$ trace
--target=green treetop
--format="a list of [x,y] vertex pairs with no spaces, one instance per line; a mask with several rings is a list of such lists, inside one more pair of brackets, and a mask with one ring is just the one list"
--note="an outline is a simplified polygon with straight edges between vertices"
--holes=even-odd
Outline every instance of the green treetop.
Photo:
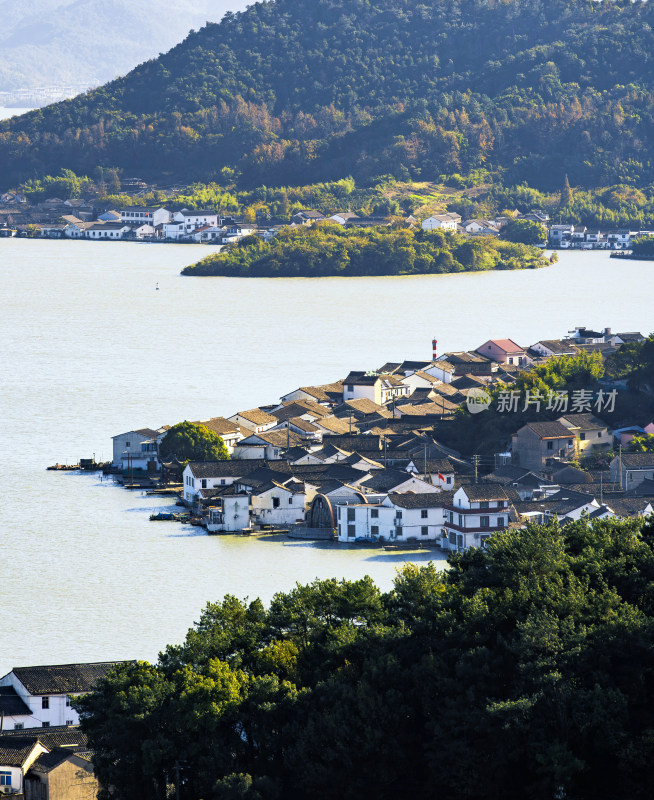
[[185,421],[172,426],[162,441],[159,450],[160,457],[176,456],[180,460],[212,461],[217,460],[229,460],[229,454],[222,438],[204,426]]

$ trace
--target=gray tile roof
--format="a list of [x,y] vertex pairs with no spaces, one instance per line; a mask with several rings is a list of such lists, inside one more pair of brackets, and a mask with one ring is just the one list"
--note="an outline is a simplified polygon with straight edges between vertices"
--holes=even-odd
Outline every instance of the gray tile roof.
[[473,484],[463,487],[470,501],[508,500],[507,494],[501,486],[493,484]]
[[559,422],[531,422],[523,426],[528,428],[541,438],[545,439],[552,438],[574,438],[574,434]]
[[263,459],[234,459],[236,460],[217,461],[189,462],[189,466],[195,478],[203,479],[226,477],[238,478],[247,475],[251,472],[261,467],[264,462]]
[[447,505],[452,505],[454,492],[449,492],[431,493],[389,493],[389,499],[396,505],[407,509],[438,508],[442,508]]
[[35,666],[14,668],[13,672],[31,695],[43,695],[85,692],[91,691],[99,680],[105,677],[109,671],[116,666],[127,662],[121,661],[119,662],[107,662],[84,664],[74,664],[47,666]]
[[88,746],[86,735],[82,732],[80,726],[54,726],[47,728],[37,728],[3,731],[0,737],[0,748],[5,740],[22,739],[41,742],[46,748],[51,749],[58,747],[67,747],[71,752],[77,750],[77,748],[84,749]]
[[30,755],[36,744],[34,740],[22,738],[17,738],[14,740],[5,741],[0,738],[0,767],[22,767]]

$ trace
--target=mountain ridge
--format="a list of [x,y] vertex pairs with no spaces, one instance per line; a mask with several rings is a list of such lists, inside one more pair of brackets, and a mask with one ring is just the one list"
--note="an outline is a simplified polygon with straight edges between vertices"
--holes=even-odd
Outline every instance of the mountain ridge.
[[595,4],[589,0],[486,0],[432,0],[413,7],[403,0],[278,0],[257,4],[196,31],[166,53],[88,95],[0,124],[0,172],[11,182],[67,167],[87,173],[96,165],[117,166],[152,179],[210,180],[219,178],[223,168],[238,171],[242,185],[330,179],[351,173],[361,180],[385,173],[416,177],[484,169],[501,169],[511,179],[550,189],[561,184],[567,172],[573,185],[654,181],[654,151],[648,135],[654,115],[652,63],[654,10],[648,5]]

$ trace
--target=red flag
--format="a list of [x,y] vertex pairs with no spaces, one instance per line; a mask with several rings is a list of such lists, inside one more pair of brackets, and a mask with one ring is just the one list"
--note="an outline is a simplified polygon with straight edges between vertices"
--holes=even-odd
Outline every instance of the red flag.
[[438,478],[443,482],[445,482],[445,477],[440,473],[438,473]]

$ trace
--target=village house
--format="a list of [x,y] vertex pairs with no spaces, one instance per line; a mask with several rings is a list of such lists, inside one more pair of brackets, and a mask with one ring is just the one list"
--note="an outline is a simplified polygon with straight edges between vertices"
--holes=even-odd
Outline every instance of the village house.
[[243,438],[234,446],[232,458],[236,460],[251,460],[258,459],[271,461],[284,459],[285,450],[302,445],[305,441],[305,437],[291,430],[269,430],[262,433],[249,435]]
[[125,433],[112,437],[113,447],[112,466],[123,468],[123,472],[131,470],[151,470],[158,464],[157,447],[157,438],[161,432],[147,428],[143,428]]
[[480,346],[476,352],[495,362],[506,365],[527,366],[530,360],[525,349],[520,346],[510,339],[499,339],[497,340],[489,340]]
[[220,222],[219,217],[216,211],[210,209],[192,210],[184,209],[173,214],[170,222],[178,222],[183,224],[182,233],[185,236],[189,235],[198,228],[205,226],[209,226],[220,227]]
[[427,231],[439,229],[456,231],[463,218],[457,213],[445,213],[443,214],[433,215],[422,221],[422,229]]
[[89,224],[85,231],[85,238],[108,240],[106,239],[116,240],[123,239],[131,229],[129,225],[118,223],[106,222],[108,223],[97,223]]
[[153,228],[169,222],[171,218],[171,212],[164,208],[140,207],[134,206],[121,209],[120,214],[120,220],[125,224],[136,227],[144,225],[148,225]]
[[32,764],[25,777],[25,800],[87,800],[97,797],[99,786],[94,774],[90,752],[70,752],[70,748],[62,747],[49,752],[41,754]]
[[258,434],[262,433],[274,427],[277,423],[277,418],[270,414],[258,408],[242,411],[228,418],[229,421],[237,424],[248,430]]
[[295,212],[291,218],[291,225],[306,225],[325,220],[325,216],[320,212],[313,209],[306,209]]
[[585,454],[593,450],[610,447],[612,440],[612,436],[606,424],[590,413],[573,413],[559,418],[559,422],[574,434],[576,451]]
[[352,222],[356,223],[359,219],[358,215],[353,212],[348,211],[346,212],[339,212],[329,217],[329,220],[333,221],[341,225],[345,225]]
[[555,458],[565,459],[575,455],[574,443],[575,439],[574,433],[560,422],[530,422],[521,427],[517,432],[512,435],[512,463],[532,471],[539,472],[545,467],[548,459]]
[[529,348],[535,356],[539,356],[545,358],[567,356],[573,356],[578,353],[578,349],[568,340],[540,340],[534,344]]
[[201,425],[220,436],[223,440],[228,451],[231,455],[235,446],[249,431],[243,432],[238,424],[230,421],[222,417],[216,417],[205,420],[200,420],[191,424]]
[[25,776],[31,767],[41,755],[49,751],[37,740],[20,738],[12,739],[1,737],[0,742],[0,792],[7,795],[15,795],[21,798],[25,798]]
[[610,468],[611,480],[619,484],[621,488],[627,491],[634,489],[646,480],[654,480],[654,453],[650,452],[648,453],[624,453],[613,458],[610,464]]
[[79,725],[79,714],[71,707],[71,698],[93,690],[98,680],[106,676],[109,671],[122,662],[104,662],[98,663],[23,667],[15,668],[0,679],[0,712],[3,712],[3,723],[5,728],[17,730],[65,725],[66,726]]
[[406,471],[444,490],[452,490],[454,486],[455,476],[455,469],[451,462],[447,459],[435,459],[424,456],[416,455],[410,459],[406,467]]
[[443,527],[441,545],[444,549],[461,552],[472,547],[483,547],[487,539],[495,532],[506,530],[509,523],[510,504],[508,496],[502,486],[490,484],[478,484],[460,487],[454,494],[451,501],[444,505],[445,517]]
[[185,468],[182,475],[183,487],[183,499],[189,505],[193,506],[202,498],[208,497],[207,492],[231,486],[238,480],[245,477],[261,467],[264,462],[260,459],[247,460],[241,459],[239,460],[215,461],[190,461]]

